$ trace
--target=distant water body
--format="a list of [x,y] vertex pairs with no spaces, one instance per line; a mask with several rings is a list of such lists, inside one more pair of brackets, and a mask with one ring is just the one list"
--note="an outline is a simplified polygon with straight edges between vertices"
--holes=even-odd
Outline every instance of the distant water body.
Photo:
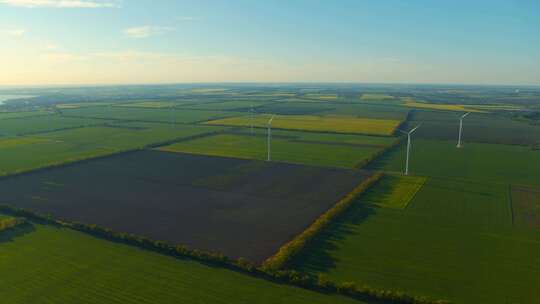
[[0,95],[0,105],[4,104],[4,101],[10,100],[23,99],[35,97],[36,96],[26,95]]

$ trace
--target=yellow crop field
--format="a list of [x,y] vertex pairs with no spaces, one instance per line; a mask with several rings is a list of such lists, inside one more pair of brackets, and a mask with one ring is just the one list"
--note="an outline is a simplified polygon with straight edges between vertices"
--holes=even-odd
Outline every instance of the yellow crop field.
[[[401,122],[398,120],[390,120],[376,119],[360,118],[348,116],[321,116],[299,115],[276,115],[271,126],[278,129],[285,129],[314,131],[363,134],[378,135],[392,135]],[[254,127],[266,127],[271,115],[265,114],[254,116],[252,120],[249,116],[234,117],[216,120],[206,122],[206,124],[215,125],[238,126],[249,127],[252,123]]]
[[[380,180],[378,188],[374,188],[366,193],[362,200],[370,204],[376,205],[380,207],[398,209],[404,209],[415,196],[417,192],[421,189],[427,180],[427,177],[400,176],[398,175],[386,175]],[[382,196],[378,189],[385,189],[387,192]]]
[[11,137],[13,138],[8,138],[1,140],[0,141],[0,149],[7,148],[9,148],[17,146],[33,144],[47,142],[51,140],[43,138],[35,137]]
[[410,100],[409,101],[408,99],[404,105],[408,107],[418,108],[423,109],[444,110],[449,111],[470,112],[485,113],[486,111],[474,108],[472,106],[457,104],[435,104],[418,102]]

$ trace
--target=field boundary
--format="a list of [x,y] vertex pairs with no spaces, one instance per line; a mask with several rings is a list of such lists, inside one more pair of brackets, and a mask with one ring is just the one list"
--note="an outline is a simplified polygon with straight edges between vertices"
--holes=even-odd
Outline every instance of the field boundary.
[[84,162],[96,160],[135,152],[149,149],[153,149],[179,142],[188,141],[193,139],[216,135],[227,130],[217,130],[211,132],[173,139],[165,141],[153,143],[125,150],[118,150],[103,154],[98,154],[93,156],[89,156],[77,158],[77,157],[71,159],[63,162],[58,162],[49,164],[39,167],[12,172],[7,174],[0,174],[0,180],[44,171],[65,167],[77,165]]
[[309,275],[290,270],[282,270],[272,271],[256,266],[241,258],[234,260],[227,257],[222,254],[190,249],[181,245],[171,245],[165,242],[153,240],[145,237],[115,231],[95,225],[90,225],[57,219],[47,215],[42,215],[26,209],[17,208],[7,205],[0,205],[0,212],[11,215],[24,218],[25,222],[30,221],[78,231],[100,239],[125,244],[180,259],[187,258],[209,266],[220,267],[271,282],[293,286],[320,293],[341,295],[360,300],[374,301],[378,303],[415,304],[449,304],[450,302],[443,300],[433,300],[425,297],[411,296],[398,291],[375,289],[364,285],[359,287],[354,283],[348,283],[338,284]]
[[307,246],[307,244],[315,238],[318,234],[329,226],[333,221],[347,210],[358,196],[364,192],[384,176],[383,172],[377,172],[363,181],[341,199],[332,207],[320,216],[308,227],[301,233],[278,249],[276,253],[263,262],[263,269],[276,271],[285,268],[290,261]]
[[414,200],[418,194],[424,187],[429,180],[429,177],[427,177],[421,176],[423,180],[422,184],[418,186],[418,187],[411,196],[407,202],[406,206],[402,209],[404,210],[407,209],[410,205],[411,202],[414,201]]
[[401,135],[401,137],[396,138],[396,140],[391,144],[381,149],[374,153],[370,156],[354,165],[352,169],[361,169],[367,166],[371,163],[376,160],[380,157],[398,147],[404,141],[405,137]]

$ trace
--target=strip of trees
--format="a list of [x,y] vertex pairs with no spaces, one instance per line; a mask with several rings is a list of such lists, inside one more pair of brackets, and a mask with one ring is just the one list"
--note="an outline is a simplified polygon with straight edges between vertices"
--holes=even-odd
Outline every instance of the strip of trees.
[[[440,300],[434,300],[423,297],[416,297],[407,295],[403,292],[377,289],[359,283],[336,283],[328,280],[323,276],[316,276],[302,273],[292,270],[274,269],[267,267],[258,267],[243,258],[231,259],[220,253],[215,253],[191,249],[181,245],[171,245],[165,242],[153,240],[132,234],[118,232],[92,224],[85,224],[56,219],[48,215],[42,215],[26,209],[17,208],[7,205],[0,205],[0,213],[7,214],[28,219],[29,221],[77,230],[100,238],[137,247],[182,259],[187,258],[209,265],[222,267],[270,281],[294,286],[319,292],[342,295],[363,300],[376,300],[385,303],[408,304],[447,304],[451,302]],[[338,202],[339,206],[330,213],[325,213],[328,218],[320,221],[318,225],[322,225],[322,221],[326,222],[345,210],[346,205],[351,203],[353,198],[363,191],[370,185],[380,179],[382,174],[378,173],[356,188],[348,195]]]
[[262,268],[266,270],[277,270],[286,268],[293,259],[295,257],[320,233],[325,229],[337,218],[341,215],[354,203],[355,199],[372,185],[381,179],[384,174],[381,172],[377,172],[357,186],[349,193],[337,202],[335,205],[320,216],[305,230],[301,234],[297,235],[294,239],[285,244],[272,256],[263,262]]
[[19,218],[9,217],[11,218],[0,219],[0,232],[7,230],[24,223],[26,222],[24,218]]

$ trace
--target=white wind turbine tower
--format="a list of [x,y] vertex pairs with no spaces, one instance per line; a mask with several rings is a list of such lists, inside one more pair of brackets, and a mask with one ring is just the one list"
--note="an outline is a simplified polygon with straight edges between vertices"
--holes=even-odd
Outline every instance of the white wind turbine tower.
[[459,132],[458,139],[457,148],[461,148],[462,146],[462,137],[463,123],[463,119],[470,114],[472,113],[470,112],[468,112],[460,117],[460,121]]
[[271,161],[271,130],[272,122],[274,118],[275,114],[274,116],[273,114],[268,122],[267,139],[267,161]]
[[419,124],[418,126],[408,132],[403,131],[401,130],[397,130],[407,135],[408,139],[407,140],[407,149],[406,162],[405,175],[409,175],[409,164],[411,145],[411,136],[420,126]]

